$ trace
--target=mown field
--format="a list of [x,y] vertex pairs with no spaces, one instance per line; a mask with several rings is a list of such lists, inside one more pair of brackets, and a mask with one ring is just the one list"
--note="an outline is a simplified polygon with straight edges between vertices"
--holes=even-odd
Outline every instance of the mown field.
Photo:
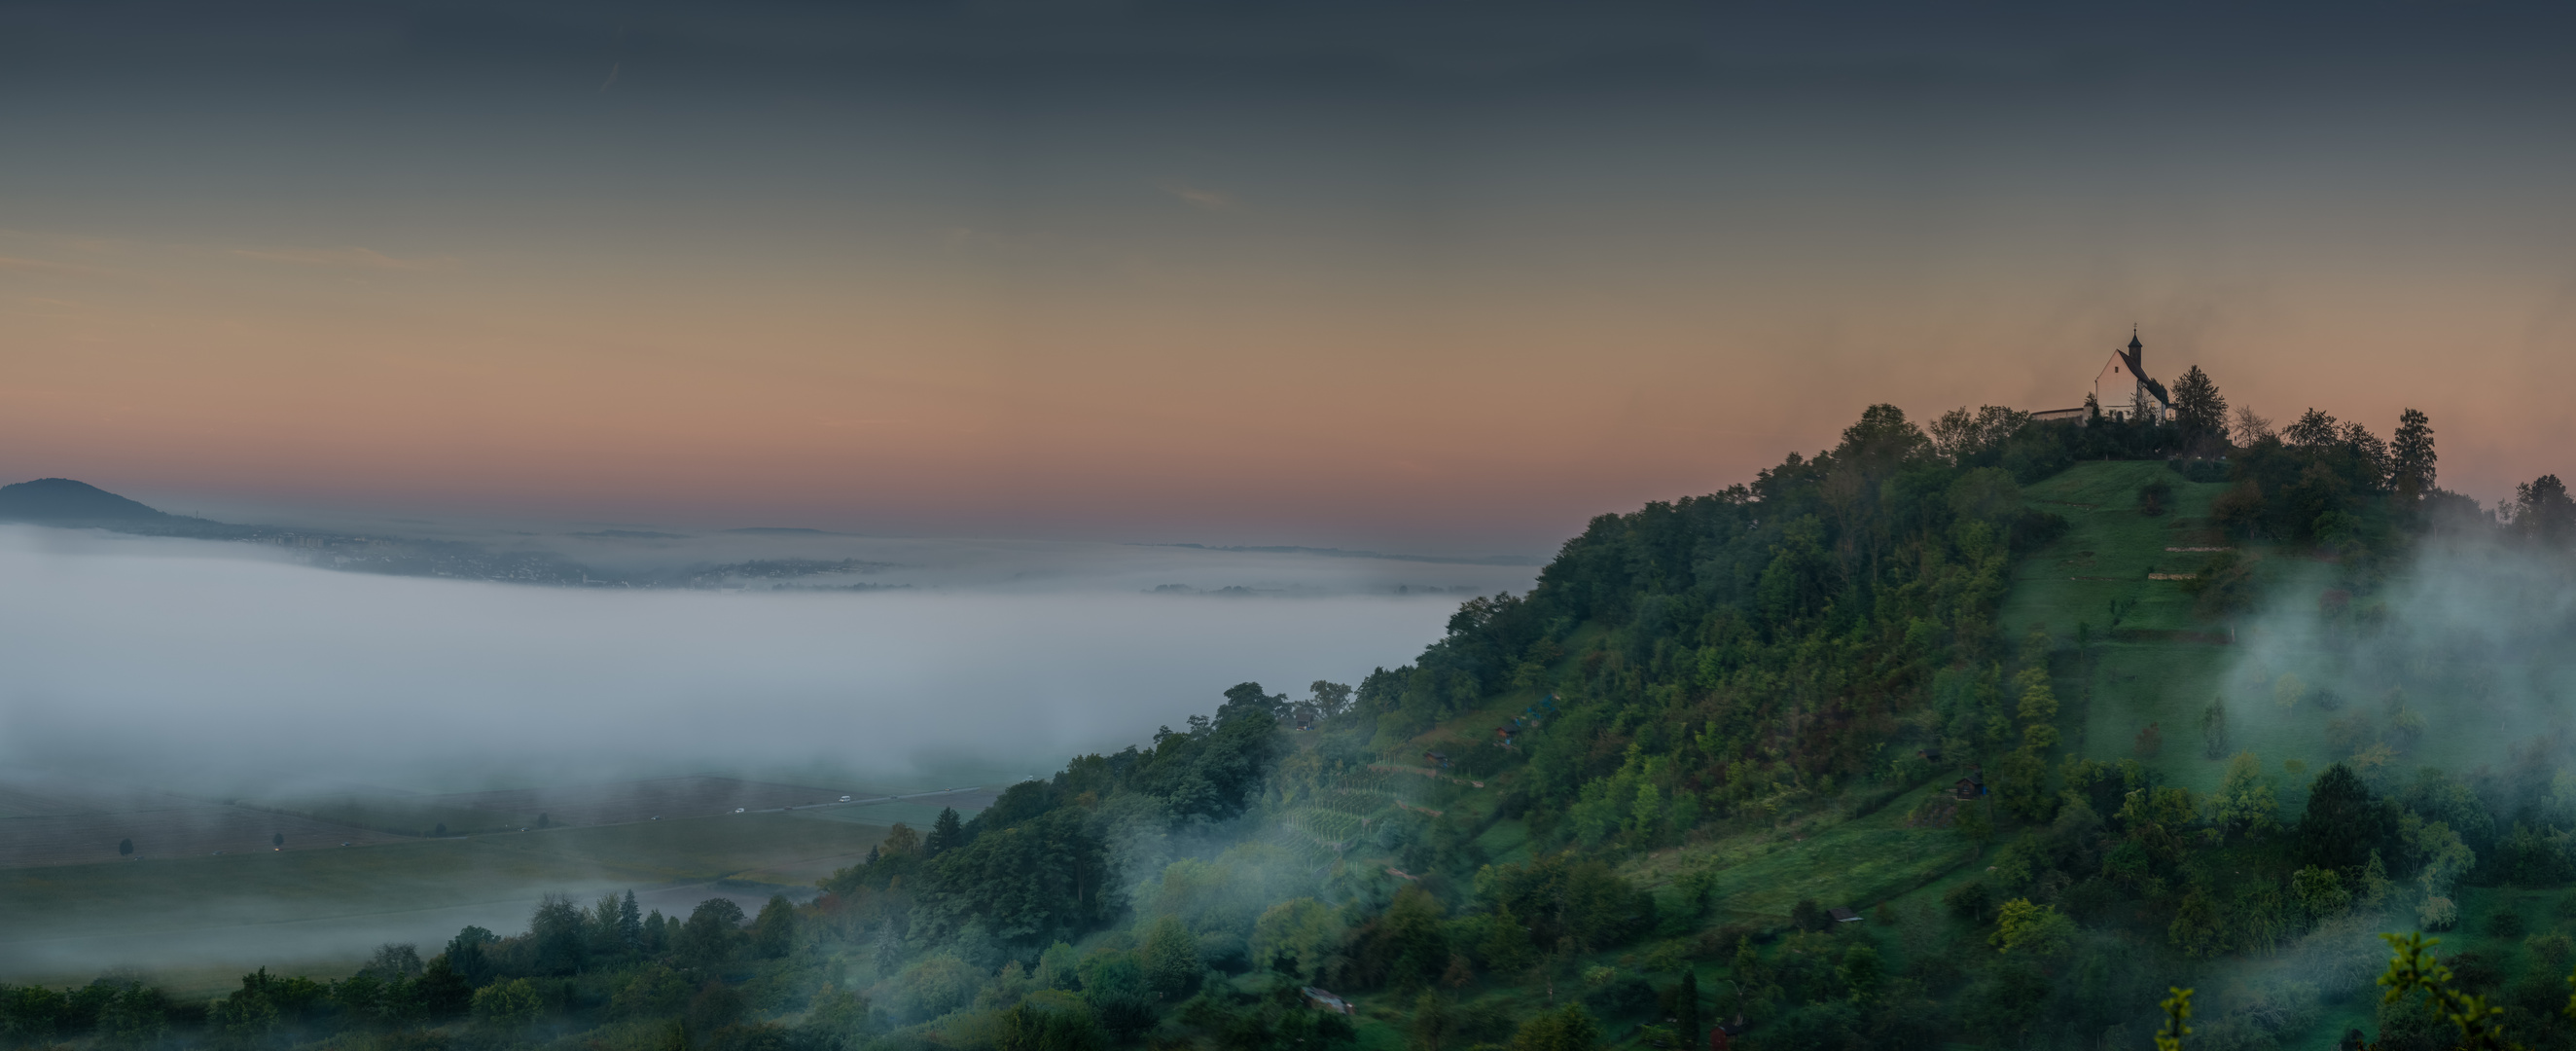
[[0,787],[0,869],[31,866],[139,863],[119,854],[120,840],[132,839],[136,858],[148,860],[272,851],[275,836],[284,835],[288,850],[339,849],[341,843],[370,844],[395,841],[396,837],[359,827],[153,791],[119,787],[103,788],[51,779],[20,778]]
[[265,809],[402,835],[462,834],[509,831],[542,825],[597,825],[726,814],[738,808],[754,811],[833,804],[845,795],[866,798],[898,794],[907,790],[848,784],[823,786],[775,783],[708,775],[688,775],[631,781],[442,794],[423,794],[374,789],[250,799],[243,802]]
[[[2077,465],[2024,491],[2031,505],[2063,516],[2071,526],[2066,536],[2021,561],[2004,607],[2002,623],[2015,641],[2034,627],[2045,628],[2062,647],[2074,645],[2081,629],[2090,639],[2084,658],[2060,686],[2066,747],[2093,759],[2131,758],[2138,733],[2152,722],[2165,741],[2156,759],[2180,783],[2202,791],[2217,785],[2225,763],[2204,759],[2199,720],[2236,657],[2226,625],[2200,619],[2182,581],[2149,576],[2195,574],[2215,555],[2171,548],[2234,546],[2209,522],[2209,505],[2227,484],[2191,482],[2159,462],[2096,462]],[[2157,480],[2172,486],[2172,495],[2162,516],[2148,516],[2140,511],[2139,490]]]
[[[379,845],[417,839],[578,827],[604,827],[750,812],[790,811],[880,827],[901,821],[925,827],[948,805],[970,814],[989,804],[998,790],[974,789],[935,793],[871,787],[816,787],[697,776],[575,786],[436,795],[366,789],[334,794],[216,799],[52,777],[25,776],[0,784],[0,868],[121,862],[275,851],[279,835],[285,852]],[[132,839],[136,854],[120,857],[119,842]]]
[[561,891],[587,896],[633,888],[649,907],[684,913],[697,901],[724,891],[756,904],[772,892],[810,893],[812,880],[859,860],[885,835],[885,827],[799,811],[735,814],[607,826],[393,842],[369,846],[0,870],[0,980],[84,981],[104,967],[131,963],[155,971],[254,961],[300,966],[317,974],[355,962],[377,941],[440,943],[468,922],[516,931],[540,893]]
[[[2282,705],[2274,690],[2285,673],[2315,683],[2342,659],[2321,649],[2314,633],[2320,596],[2339,583],[2339,567],[2303,550],[2228,541],[2209,523],[2209,504],[2227,485],[2190,482],[2156,462],[2097,462],[2078,465],[2025,490],[2030,503],[2066,517],[2072,527],[2064,537],[2021,562],[2003,610],[2003,624],[2015,639],[2034,626],[2045,627],[2062,647],[2073,646],[2080,624],[2092,639],[2081,662],[2061,663],[2059,685],[2067,749],[2097,760],[2138,758],[2163,771],[2171,782],[2205,792],[2218,784],[2230,755],[2251,751],[2279,781],[2285,805],[2297,805],[2313,772],[2347,756],[2330,745],[2327,723],[2339,714],[2310,704]],[[2253,562],[2256,606],[2222,622],[2197,616],[2183,582],[2150,575],[2197,573],[2215,554],[2173,548],[2233,547]],[[2503,760],[2511,741],[2436,728],[2400,760],[2405,767],[2430,763],[2458,773]],[[2138,511],[2138,490],[2159,479],[2173,486],[2167,513],[2152,518]],[[2214,758],[2203,737],[2203,717],[2213,701],[2224,703],[2227,733]],[[2380,713],[2381,697],[2344,697],[2342,712]],[[2162,747],[2151,754],[2138,750],[2140,732],[2151,724],[2159,729]],[[2426,695],[2412,700],[2419,710],[2458,705],[2464,698]]]
[[1713,867],[1715,879],[1709,924],[1768,929],[1783,924],[1798,901],[1811,900],[1824,907],[1846,907],[1863,912],[1931,884],[1977,858],[1977,847],[1945,824],[1914,823],[1915,808],[1940,794],[1940,786],[1928,786],[1902,795],[1872,813],[1855,819],[1811,818],[1787,828],[1744,833],[1705,844],[1660,852],[1629,865],[1628,873],[1650,884],[1666,882],[1692,867]]

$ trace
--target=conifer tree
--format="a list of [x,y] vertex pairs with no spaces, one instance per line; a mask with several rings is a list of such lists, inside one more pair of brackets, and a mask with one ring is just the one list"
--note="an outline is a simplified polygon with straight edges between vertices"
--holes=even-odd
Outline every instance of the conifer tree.
[[1684,1048],[1697,1048],[1701,1039],[1701,1022],[1698,985],[1695,969],[1685,968],[1675,997],[1674,1010],[1675,1027]]
[[935,857],[948,850],[963,845],[964,837],[961,820],[953,807],[946,807],[940,812],[923,844],[925,857]]
[[631,888],[625,894],[618,910],[617,929],[620,938],[629,948],[640,948],[643,944],[643,924],[637,900]]
[[2174,384],[2173,393],[2174,421],[2182,432],[2186,446],[2197,446],[2209,439],[2225,440],[2228,405],[2216,384],[2195,364]]
[[2391,486],[2404,503],[2413,503],[2434,487],[2438,457],[2435,448],[2434,433],[2426,413],[2408,407],[2401,414],[2401,421],[2389,444],[2392,471]]

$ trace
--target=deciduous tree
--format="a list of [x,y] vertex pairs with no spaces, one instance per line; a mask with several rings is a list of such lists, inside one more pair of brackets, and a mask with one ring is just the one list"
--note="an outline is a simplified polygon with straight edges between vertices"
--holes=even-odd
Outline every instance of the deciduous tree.
[[1178,918],[1166,915],[1155,920],[1139,950],[1148,988],[1166,1002],[1178,1002],[1196,992],[1204,972],[1197,939]]
[[773,895],[764,905],[754,924],[751,941],[754,954],[762,959],[776,959],[785,957],[793,947],[797,920],[794,908],[783,895]]
[[2576,499],[2572,499],[2566,486],[2556,475],[2551,474],[2517,485],[2514,499],[2507,505],[2510,512],[2508,523],[2514,532],[2532,540],[2553,546],[2564,545],[2576,532]]
[[731,957],[737,946],[740,928],[745,918],[743,909],[731,899],[717,897],[703,900],[681,926],[674,948],[683,960],[694,965],[703,966],[720,962]]

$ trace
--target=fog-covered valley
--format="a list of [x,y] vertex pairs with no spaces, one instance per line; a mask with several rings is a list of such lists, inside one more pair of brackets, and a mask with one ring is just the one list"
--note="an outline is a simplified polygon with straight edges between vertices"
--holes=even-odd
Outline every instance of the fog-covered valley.
[[0,526],[0,660],[9,670],[0,698],[0,755],[15,764],[191,782],[294,777],[472,788],[487,780],[824,765],[899,780],[970,763],[987,776],[1051,768],[1071,751],[1121,747],[1209,706],[1227,686],[1250,679],[1284,690],[1403,662],[1438,635],[1464,590],[1526,589],[1530,568],[1169,547],[750,537],[658,542],[636,562],[838,556],[887,566],[846,575],[908,587],[859,592],[551,588],[330,572],[299,563],[292,548]]
[[[94,895],[7,917],[12,974],[69,977],[124,963],[173,969],[238,959],[338,961],[384,940],[431,941],[471,922],[508,930],[542,892],[637,888],[647,903],[690,905],[714,892],[757,899],[852,863],[898,819],[923,828],[942,804],[973,810],[1001,784],[1053,772],[1073,753],[1118,750],[1215,706],[1226,688],[1250,679],[1283,693],[1405,662],[1439,634],[1464,590],[1526,589],[1529,567],[1172,546],[896,540],[805,533],[560,537],[565,553],[638,573],[727,563],[852,562],[859,568],[684,588],[558,587],[333,571],[293,546],[0,525],[0,765],[9,771],[0,817],[15,845],[7,866],[80,864]],[[232,872],[181,909],[143,908],[159,866],[186,856]],[[712,777],[717,787],[628,815],[567,798]],[[365,893],[336,892],[342,842],[393,851]]]

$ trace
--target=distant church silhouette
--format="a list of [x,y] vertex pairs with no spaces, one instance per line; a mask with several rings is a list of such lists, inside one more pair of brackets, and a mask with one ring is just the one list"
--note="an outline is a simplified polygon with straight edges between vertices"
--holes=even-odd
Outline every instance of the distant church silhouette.
[[2124,348],[2115,348],[2098,373],[2085,405],[2074,408],[2035,412],[2032,418],[2040,420],[2073,420],[2087,422],[2096,415],[2117,420],[2141,419],[2150,422],[2164,422],[2171,418],[2172,406],[2169,394],[2163,384],[2147,375],[2143,362],[2143,345],[2133,325],[2132,338]]

